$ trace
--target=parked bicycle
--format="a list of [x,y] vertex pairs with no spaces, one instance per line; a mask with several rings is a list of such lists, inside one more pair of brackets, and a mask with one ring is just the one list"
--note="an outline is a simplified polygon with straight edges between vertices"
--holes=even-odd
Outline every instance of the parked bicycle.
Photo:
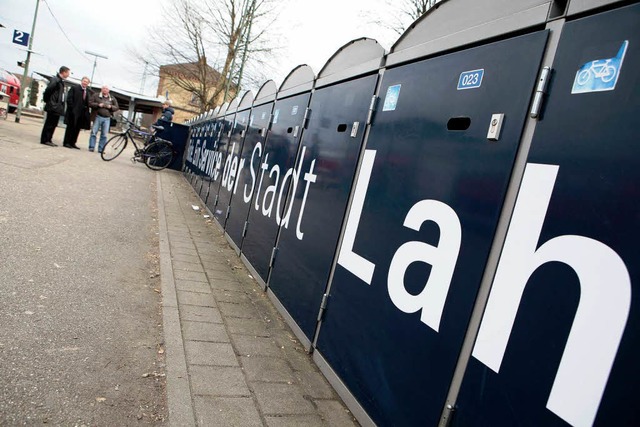
[[[121,118],[125,124],[125,129],[120,133],[110,138],[104,146],[101,156],[104,161],[110,161],[118,157],[124,150],[127,146],[129,141],[134,145],[135,149],[132,162],[139,162],[143,163],[152,170],[162,170],[170,165],[174,156],[174,151],[172,143],[155,135],[156,131],[165,129],[161,126],[152,125],[152,132],[147,132],[143,131],[131,121],[124,117]],[[140,146],[136,143],[135,136],[141,138],[144,143]]]

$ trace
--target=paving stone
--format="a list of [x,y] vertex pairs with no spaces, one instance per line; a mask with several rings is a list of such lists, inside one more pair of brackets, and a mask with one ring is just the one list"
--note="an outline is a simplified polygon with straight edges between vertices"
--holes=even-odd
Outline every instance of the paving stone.
[[178,270],[204,272],[204,270],[200,262],[195,262],[173,261],[172,265],[174,271]]
[[211,239],[207,238],[197,237],[195,237],[191,240],[197,245],[212,245],[217,248],[217,245],[213,244]]
[[183,249],[196,250],[196,246],[190,241],[189,241],[170,240],[170,247],[171,249],[178,248]]
[[298,378],[301,389],[303,390],[304,394],[317,399],[328,399],[337,398],[332,388],[322,374],[316,371],[310,370],[305,370],[303,371],[297,371],[295,374]]
[[232,335],[231,338],[240,356],[260,356],[283,357],[284,355],[279,347],[274,342],[271,338],[255,337],[240,335]]
[[180,261],[184,262],[195,263],[200,263],[200,259],[198,255],[196,254],[187,254],[173,253],[172,251],[171,256],[172,262]]
[[193,306],[184,305],[179,307],[180,309],[180,317],[182,321],[195,321],[215,323],[223,323],[221,315],[218,308]]
[[[172,225],[168,226],[168,234],[170,238],[177,236],[184,239],[185,237],[189,235],[189,231],[187,227],[171,226]],[[184,222],[184,219],[179,216],[178,217],[177,221]],[[167,222],[174,222],[175,220],[168,218],[167,217]]]
[[[253,306],[250,302],[242,303],[240,304],[236,303],[220,302],[218,299],[218,306],[222,314],[226,317],[245,318],[249,319],[252,318],[256,318],[256,315]],[[217,294],[216,297],[217,300]]]
[[237,281],[234,273],[230,271],[228,267],[224,270],[210,270],[205,264],[205,271],[209,279],[213,281],[218,280]]
[[206,251],[210,251],[208,252],[214,251],[214,252],[219,250],[221,249],[217,245],[210,241],[207,241],[199,240],[194,242],[198,249],[199,250]]
[[198,256],[198,252],[194,249],[185,248],[177,247],[172,247],[171,246],[170,251],[172,255],[181,255]]
[[297,381],[291,368],[284,359],[270,357],[256,356],[250,357],[242,356],[240,361],[249,382],[270,382],[293,383]]
[[239,365],[232,347],[230,343],[200,342],[202,341],[185,341],[185,349],[188,364],[235,367]]
[[303,414],[314,414],[315,410],[312,404],[303,397],[303,393],[297,385],[282,384],[276,383],[261,383],[257,382],[251,384],[258,402],[263,414],[268,415]]
[[301,345],[297,346],[284,346],[283,350],[286,358],[295,371],[314,371],[317,369],[312,359],[312,356],[307,353]]
[[338,427],[355,427],[360,425],[354,418],[352,414],[340,401],[334,400],[317,400],[315,402],[319,412],[328,425]]
[[207,271],[225,272],[229,272],[230,268],[229,264],[223,259],[219,256],[214,257],[215,261],[210,258],[201,255],[202,264]]
[[209,427],[209,426],[224,427],[262,427],[263,425],[252,398],[248,397],[223,397],[195,396],[194,401],[198,426]]
[[189,236],[189,232],[187,231],[188,232],[178,233],[169,233],[169,239],[170,243],[192,243],[193,239]]
[[216,307],[216,306],[212,293],[205,293],[182,291],[177,291],[179,304],[190,305],[205,307]]
[[270,427],[321,427],[326,426],[320,416],[316,415],[294,415],[292,416],[269,416],[265,417],[266,424]]
[[225,325],[203,322],[181,321],[183,336],[185,341],[202,341],[226,343],[230,342],[230,339],[224,326]]
[[186,280],[204,282],[208,282],[207,278],[205,274],[201,272],[195,272],[178,270],[174,270],[174,275],[175,279],[180,280]]
[[231,279],[229,280],[210,280],[209,283],[212,289],[217,291],[234,290],[238,290],[240,285],[236,280]]
[[245,335],[267,337],[271,336],[264,323],[264,322],[258,319],[232,318],[231,317],[225,319],[230,334]]
[[202,282],[196,282],[185,280],[176,280],[175,283],[177,291],[185,291],[201,293],[212,293],[211,288],[208,283]]
[[241,369],[237,367],[199,366],[189,366],[189,372],[193,394],[197,395],[220,396],[250,396],[250,392]]
[[251,304],[251,300],[247,294],[241,289],[236,290],[225,290],[222,292],[216,292],[215,296],[217,301],[220,302],[240,304],[240,303]]

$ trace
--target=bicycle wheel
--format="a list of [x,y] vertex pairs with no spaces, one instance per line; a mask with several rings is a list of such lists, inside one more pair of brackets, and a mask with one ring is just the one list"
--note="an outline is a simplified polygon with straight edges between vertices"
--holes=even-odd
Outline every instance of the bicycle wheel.
[[101,158],[105,161],[110,161],[118,157],[127,146],[128,140],[125,134],[120,134],[114,136],[109,139],[105,145],[101,154]]
[[578,75],[577,80],[578,85],[585,85],[591,76],[591,73],[589,69],[585,69],[585,70],[580,71]]
[[160,170],[166,168],[173,161],[173,148],[170,142],[156,138],[156,141],[146,146],[143,154],[146,166],[153,170]]
[[605,71],[601,78],[602,82],[607,83],[611,81],[615,78],[617,72],[617,68],[613,66],[610,65],[605,68]]

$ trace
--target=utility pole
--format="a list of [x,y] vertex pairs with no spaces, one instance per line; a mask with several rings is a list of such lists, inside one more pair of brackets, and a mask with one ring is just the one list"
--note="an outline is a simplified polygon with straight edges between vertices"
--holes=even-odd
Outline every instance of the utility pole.
[[36,7],[30,36],[29,41],[27,52],[27,57],[25,63],[23,75],[21,83],[20,91],[17,110],[15,118],[15,122],[19,124],[20,120],[22,111],[23,99],[25,92],[26,79],[28,75],[28,72],[34,36],[36,23],[39,4],[40,0],[36,0]]
[[85,53],[89,55],[94,56],[94,61],[90,84],[93,85],[93,80],[97,62],[97,58],[99,57],[104,59],[108,59],[109,58],[105,56],[100,54],[85,50]]
[[146,81],[147,73],[148,61],[145,61],[145,65],[141,81],[141,84],[139,92],[140,94],[144,94],[145,85]]

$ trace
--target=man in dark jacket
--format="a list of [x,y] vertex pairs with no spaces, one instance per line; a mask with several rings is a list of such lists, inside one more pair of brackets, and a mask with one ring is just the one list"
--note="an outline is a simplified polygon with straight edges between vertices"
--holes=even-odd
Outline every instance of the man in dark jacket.
[[41,144],[52,146],[58,146],[52,140],[53,135],[58,123],[60,116],[64,115],[65,109],[65,97],[64,80],[70,75],[70,69],[63,65],[59,70],[58,74],[51,80],[44,92],[43,97],[45,105],[46,118],[41,135]]
[[82,78],[80,86],[74,86],[70,88],[67,94],[67,107],[65,119],[66,128],[63,145],[68,148],[79,149],[76,144],[80,129],[90,129],[89,103],[90,91],[88,87],[90,79],[86,76]]

